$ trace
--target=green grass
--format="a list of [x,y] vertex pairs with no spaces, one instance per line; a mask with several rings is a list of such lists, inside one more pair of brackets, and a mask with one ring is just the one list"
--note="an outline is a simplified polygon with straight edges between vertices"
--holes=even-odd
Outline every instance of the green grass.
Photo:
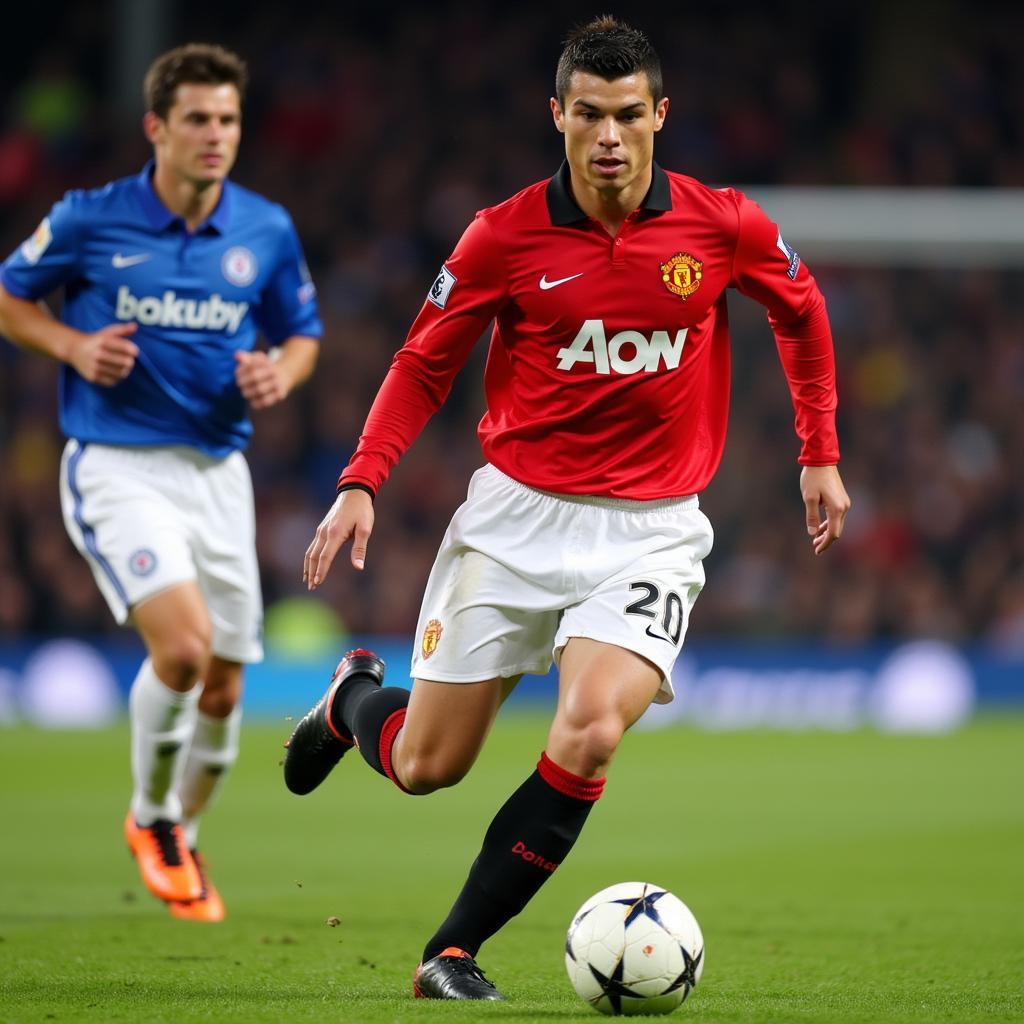
[[127,729],[79,734],[10,729],[0,732],[0,1021],[213,1022],[597,1021],[570,990],[562,963],[563,930],[580,902],[610,883],[642,878],[668,886],[688,902],[703,926],[708,960],[702,983],[676,1016],[704,1022],[968,1022],[1024,1019],[1024,718],[989,718],[945,738],[894,738],[866,732],[843,735],[759,733],[710,735],[682,729],[629,735],[579,846],[528,909],[485,946],[480,960],[509,1000],[484,1006],[416,1002],[410,997],[410,975],[424,941],[447,910],[495,808],[531,769],[543,745],[546,722],[539,717],[502,719],[476,769],[459,788],[427,798],[405,797],[351,756],[323,789],[302,800],[285,793],[278,764],[288,725],[247,727],[240,761],[201,838],[230,915],[219,927],[174,921],[143,890],[119,835],[127,798]]

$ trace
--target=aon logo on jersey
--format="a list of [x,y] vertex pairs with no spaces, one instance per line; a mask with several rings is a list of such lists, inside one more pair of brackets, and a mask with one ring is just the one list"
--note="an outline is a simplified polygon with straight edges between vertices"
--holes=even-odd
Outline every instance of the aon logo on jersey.
[[639,331],[627,330],[606,338],[603,320],[586,320],[569,346],[559,350],[557,369],[568,370],[577,363],[591,363],[598,374],[634,374],[639,372],[656,373],[662,366],[669,371],[678,368],[688,328],[680,328],[673,339],[663,330],[654,331],[649,339]]
[[172,290],[165,291],[162,297],[149,296],[137,297],[132,294],[127,286],[120,286],[117,295],[116,317],[120,321],[134,321],[149,326],[179,327],[217,331],[233,334],[237,331],[248,308],[248,303],[223,300],[216,292],[204,300],[182,299]]

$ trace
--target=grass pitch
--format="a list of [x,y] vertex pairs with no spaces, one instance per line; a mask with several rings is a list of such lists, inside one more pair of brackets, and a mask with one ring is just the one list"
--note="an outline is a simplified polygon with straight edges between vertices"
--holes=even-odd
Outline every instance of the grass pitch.
[[760,733],[710,735],[682,729],[630,734],[578,847],[529,908],[484,947],[480,959],[509,1001],[481,1006],[413,1001],[409,981],[423,943],[450,906],[494,810],[531,770],[544,743],[546,718],[509,715],[500,721],[474,773],[456,789],[425,798],[405,797],[351,755],[319,792],[299,799],[284,791],[279,763],[289,724],[247,726],[241,759],[202,835],[202,846],[228,906],[228,921],[214,926],[175,921],[143,890],[120,836],[127,800],[127,729],[79,734],[10,729],[0,733],[0,1021],[213,1022],[597,1021],[569,988],[562,963],[564,931],[578,904],[612,882],[643,879],[670,887],[694,909],[707,941],[707,966],[700,986],[673,1018],[715,1022],[960,1022],[1024,1019],[1024,717],[987,718],[948,738],[894,738],[866,732],[841,735]]

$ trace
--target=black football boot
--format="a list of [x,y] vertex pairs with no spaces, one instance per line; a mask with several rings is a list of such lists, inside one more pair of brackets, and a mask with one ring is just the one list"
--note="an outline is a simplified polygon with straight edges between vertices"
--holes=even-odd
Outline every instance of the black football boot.
[[366,649],[355,649],[346,654],[338,665],[326,692],[298,723],[286,745],[287,751],[284,761],[284,775],[287,788],[298,796],[308,794],[321,784],[342,757],[354,744],[353,735],[336,727],[331,720],[331,708],[336,695],[350,680],[359,679],[381,686],[385,667],[384,662],[373,652]]
[[460,1000],[504,1000],[503,996],[485,976],[473,957],[466,952],[455,947],[449,947],[433,958],[417,967],[413,979],[413,990],[416,998]]

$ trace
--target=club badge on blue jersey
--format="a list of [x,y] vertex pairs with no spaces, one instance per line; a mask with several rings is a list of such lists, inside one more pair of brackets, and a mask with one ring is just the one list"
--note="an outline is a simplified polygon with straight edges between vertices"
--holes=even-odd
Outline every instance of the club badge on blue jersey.
[[234,246],[226,251],[222,259],[221,266],[224,276],[228,282],[238,287],[246,287],[255,280],[258,270],[258,264],[255,256],[251,250],[243,246]]

